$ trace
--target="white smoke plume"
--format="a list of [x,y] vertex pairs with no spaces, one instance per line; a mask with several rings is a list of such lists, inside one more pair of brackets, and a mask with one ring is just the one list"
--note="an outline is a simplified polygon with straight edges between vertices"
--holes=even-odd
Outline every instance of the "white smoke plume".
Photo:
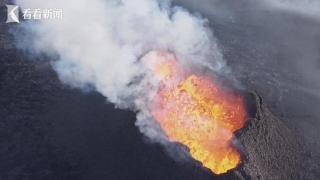
[[38,8],[42,9],[63,8],[63,18],[59,20],[43,20],[35,22],[28,22],[21,24],[29,41],[25,42],[21,41],[22,37],[18,37],[18,45],[25,48],[34,53],[44,53],[50,55],[58,55],[58,60],[51,63],[64,83],[77,88],[85,88],[90,85],[118,107],[131,109],[138,112],[136,123],[141,131],[152,139],[163,139],[162,134],[157,130],[157,126],[148,114],[148,110],[141,99],[152,95],[152,90],[148,90],[143,86],[154,81],[140,60],[148,52],[157,49],[172,51],[183,64],[196,64],[220,73],[225,67],[223,59],[212,33],[207,26],[207,20],[192,14],[180,7],[173,7],[169,1],[144,0],[56,0],[17,0],[17,4],[24,8]]

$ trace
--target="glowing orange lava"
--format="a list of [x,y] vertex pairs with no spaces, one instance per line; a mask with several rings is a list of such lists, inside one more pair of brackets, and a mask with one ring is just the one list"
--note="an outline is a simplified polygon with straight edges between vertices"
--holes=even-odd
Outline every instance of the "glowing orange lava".
[[189,148],[191,156],[202,163],[206,167],[216,174],[222,174],[235,167],[241,162],[240,154],[231,144],[233,137],[233,133],[244,126],[245,112],[243,98],[219,87],[214,81],[208,77],[195,75],[184,71],[177,61],[174,55],[163,51],[155,51],[153,55],[153,60],[151,64],[151,68],[154,74],[160,82],[161,86],[152,101],[151,110],[154,117],[166,134],[170,141],[182,143]]

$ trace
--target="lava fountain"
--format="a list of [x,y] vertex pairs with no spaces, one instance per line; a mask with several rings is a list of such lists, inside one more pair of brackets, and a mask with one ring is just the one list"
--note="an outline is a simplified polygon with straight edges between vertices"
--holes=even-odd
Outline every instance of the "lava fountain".
[[196,160],[216,174],[220,174],[225,173],[229,170],[235,168],[241,161],[240,154],[232,144],[233,137],[233,133],[244,126],[244,121],[246,113],[242,97],[220,87],[210,77],[198,75],[185,71],[179,63],[174,55],[166,51],[152,51],[152,57],[148,64],[149,67],[160,84],[159,88],[151,103],[151,114],[161,127],[170,141],[180,143],[188,147],[191,156]]

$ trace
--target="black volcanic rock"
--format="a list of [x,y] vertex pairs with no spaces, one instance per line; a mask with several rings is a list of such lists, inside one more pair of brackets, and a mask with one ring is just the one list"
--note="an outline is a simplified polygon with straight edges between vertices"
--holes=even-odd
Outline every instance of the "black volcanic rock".
[[262,97],[253,92],[254,103],[253,106],[251,105],[250,109],[255,112],[254,118],[248,120],[246,127],[241,130],[237,135],[244,149],[244,162],[241,168],[245,177],[256,180],[280,180],[288,179],[292,180],[299,179],[305,179],[301,173],[303,162],[304,164],[302,144],[297,135],[297,134],[286,127],[284,123],[272,114],[263,101]]
[[67,151],[53,143],[48,133],[52,127],[52,123],[41,117],[51,106],[55,99],[59,99],[60,92],[62,87],[52,70],[44,68],[44,64],[27,61],[20,53],[13,49],[0,49],[0,58],[1,62],[0,67],[0,180],[10,180],[31,179],[35,180],[42,179],[80,179],[74,169],[77,169],[79,158],[75,156],[75,153]]

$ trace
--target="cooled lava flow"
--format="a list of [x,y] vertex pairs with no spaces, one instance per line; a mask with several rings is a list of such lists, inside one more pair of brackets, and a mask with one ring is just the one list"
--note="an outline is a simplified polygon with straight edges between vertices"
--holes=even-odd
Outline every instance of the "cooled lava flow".
[[237,130],[243,127],[246,113],[242,97],[218,86],[211,78],[186,72],[178,62],[173,54],[165,51],[154,51],[149,65],[155,75],[161,84],[157,93],[152,100],[151,113],[166,134],[170,141],[182,143],[188,147],[191,155],[194,159],[199,161],[206,167],[216,174],[221,174],[236,167],[241,161],[239,152],[232,145],[233,133]]

